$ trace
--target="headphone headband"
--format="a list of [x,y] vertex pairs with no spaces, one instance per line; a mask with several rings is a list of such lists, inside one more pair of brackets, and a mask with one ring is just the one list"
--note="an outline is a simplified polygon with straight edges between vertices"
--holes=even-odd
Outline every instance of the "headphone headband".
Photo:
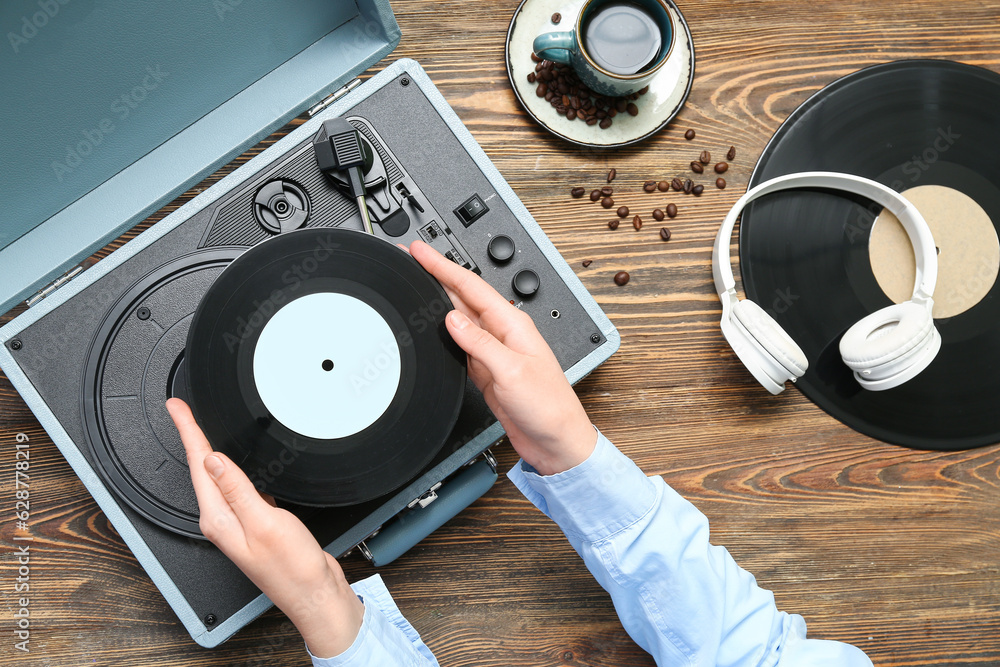
[[764,182],[747,191],[736,203],[722,223],[713,247],[713,274],[718,293],[726,310],[736,298],[734,277],[729,250],[731,237],[737,219],[747,204],[764,195],[779,191],[800,188],[820,188],[844,191],[863,196],[884,207],[895,215],[903,225],[913,247],[916,263],[916,276],[912,301],[924,302],[931,298],[936,284],[937,274],[937,253],[931,232],[925,220],[915,206],[892,189],[870,179],[843,173],[815,171],[785,175]]

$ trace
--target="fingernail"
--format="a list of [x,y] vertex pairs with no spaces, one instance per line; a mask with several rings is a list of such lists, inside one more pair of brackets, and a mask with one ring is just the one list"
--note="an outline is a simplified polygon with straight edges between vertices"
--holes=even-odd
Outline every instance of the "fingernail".
[[204,463],[204,464],[210,475],[214,478],[218,478],[224,472],[224,465],[221,459],[217,456],[213,454],[206,457]]
[[467,316],[457,310],[453,310],[450,315],[452,319],[453,324],[456,328],[460,330],[466,328],[470,322]]

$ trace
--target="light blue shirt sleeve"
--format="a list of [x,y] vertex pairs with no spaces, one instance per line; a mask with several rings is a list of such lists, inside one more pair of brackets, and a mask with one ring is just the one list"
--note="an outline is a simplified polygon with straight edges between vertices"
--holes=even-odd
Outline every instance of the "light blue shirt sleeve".
[[709,526],[705,516],[658,477],[648,477],[601,434],[594,452],[585,462],[565,472],[543,477],[521,460],[507,475],[531,502],[559,525],[596,579],[609,592],[626,632],[662,666],[723,667],[869,667],[873,664],[861,650],[847,644],[807,638],[803,617],[778,611],[772,593],[758,587],[753,576],[737,565],[726,549],[709,544]]
[[340,655],[329,658],[318,658],[309,652],[314,667],[438,667],[439,663],[413,627],[402,615],[378,574],[351,585],[354,592],[361,598],[365,608],[362,626],[352,646]]

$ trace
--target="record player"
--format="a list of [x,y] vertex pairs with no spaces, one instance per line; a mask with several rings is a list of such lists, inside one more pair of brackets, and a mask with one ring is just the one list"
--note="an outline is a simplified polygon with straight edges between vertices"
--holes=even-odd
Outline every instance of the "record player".
[[[0,298],[4,311],[26,297],[30,308],[0,330],[0,365],[197,643],[218,646],[271,604],[197,529],[197,507],[180,441],[163,406],[170,395],[191,399],[189,335],[198,306],[235,259],[280,240],[351,236],[374,255],[420,238],[480,276],[533,318],[572,383],[584,377],[618,349],[618,333],[415,60],[398,60],[363,84],[353,78],[393,50],[400,32],[385,0],[335,3],[301,2],[252,7],[232,3],[192,3],[187,14],[176,7],[116,2],[62,6],[18,46],[37,53],[3,66],[4,85],[24,99],[75,99],[48,115],[6,107],[3,120],[26,135],[5,140],[3,160],[24,163],[3,185],[17,215],[5,221],[0,252]],[[488,490],[498,475],[488,449],[504,434],[477,390],[462,374],[454,418],[428,438],[437,439],[433,453],[362,489],[316,503],[286,502],[334,556],[358,548],[377,565],[388,563]],[[96,264],[80,261],[268,133],[308,109],[309,120],[228,176]],[[327,120],[345,118],[361,138],[373,236],[364,235],[361,212],[336,174],[322,171],[316,154]],[[358,274],[343,278],[360,289],[356,300],[375,303],[387,296],[367,258]],[[413,332],[443,316],[445,304],[431,300],[422,317],[402,317]],[[32,17],[38,6],[15,2],[2,9],[6,18]],[[313,432],[289,419],[294,428],[331,442],[344,433]],[[271,318],[284,304],[267,309],[257,301],[248,313]],[[428,387],[416,384],[401,401],[405,407]]]

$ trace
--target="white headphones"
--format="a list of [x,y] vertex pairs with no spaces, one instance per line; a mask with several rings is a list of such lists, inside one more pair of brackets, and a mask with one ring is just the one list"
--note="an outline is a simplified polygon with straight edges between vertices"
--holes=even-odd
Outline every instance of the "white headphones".
[[738,200],[722,224],[713,247],[713,276],[722,304],[722,332],[740,360],[760,383],[773,394],[782,392],[788,379],[794,382],[806,372],[808,361],[800,348],[772,317],[754,302],[737,298],[729,251],[731,237],[737,218],[748,203],[764,195],[782,190],[811,187],[844,191],[864,196],[892,212],[902,223],[913,247],[916,261],[916,277],[913,295],[909,301],[884,308],[860,320],[843,335],[839,345],[842,358],[862,387],[871,390],[882,390],[895,387],[911,379],[928,366],[940,349],[942,338],[932,322],[933,292],[937,277],[937,254],[931,231],[916,207],[890,188],[871,180],[853,175],[829,172],[803,172],[775,178],[755,186]]

